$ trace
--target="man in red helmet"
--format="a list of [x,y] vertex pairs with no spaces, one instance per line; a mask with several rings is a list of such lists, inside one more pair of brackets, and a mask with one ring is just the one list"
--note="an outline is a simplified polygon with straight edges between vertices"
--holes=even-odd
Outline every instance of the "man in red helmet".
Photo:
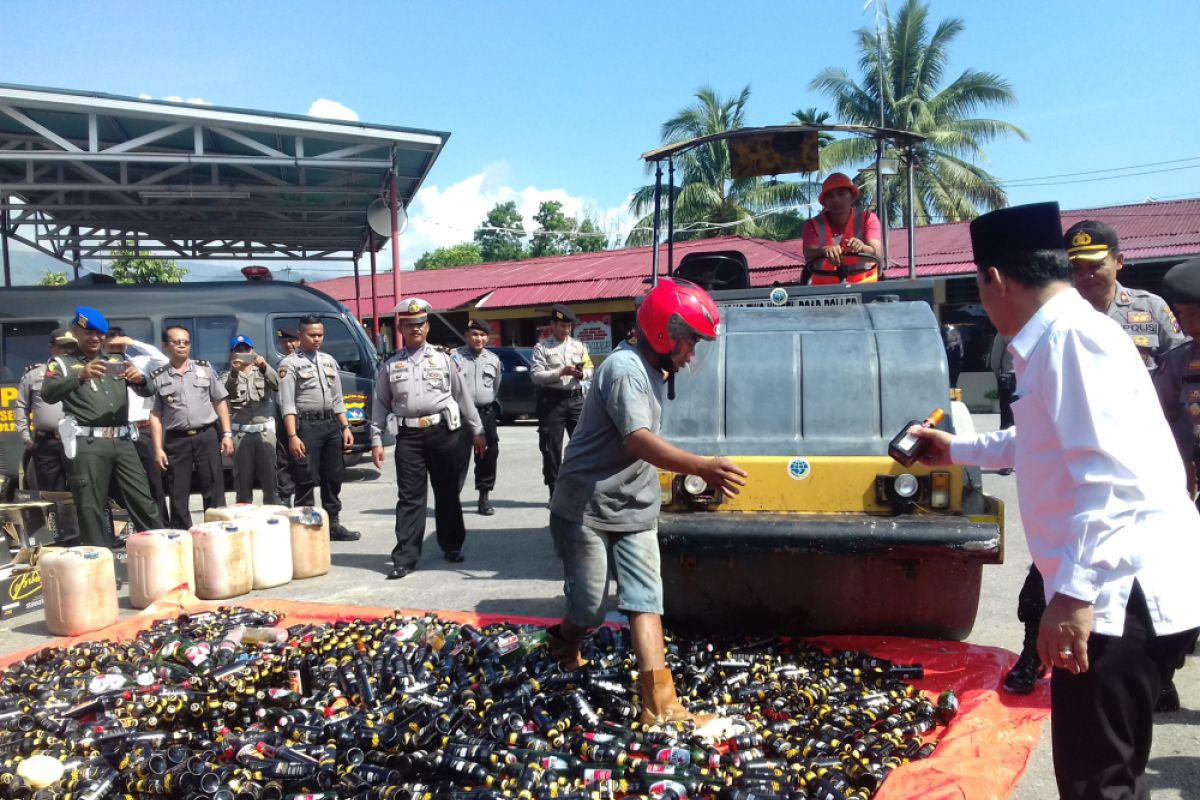
[[836,284],[844,280],[851,283],[878,281],[878,261],[857,257],[861,255],[873,256],[876,260],[882,256],[881,225],[877,216],[869,210],[856,210],[855,204],[859,196],[859,189],[848,176],[842,173],[832,173],[823,182],[819,200],[823,208],[822,212],[805,224],[801,237],[811,285]]
[[717,338],[720,314],[707,292],[688,282],[663,278],[645,298],[637,313],[637,345],[621,344],[596,371],[575,433],[569,441],[551,504],[551,528],[557,553],[563,562],[567,611],[561,623],[549,629],[551,655],[562,665],[573,668],[581,665],[580,640],[603,622],[610,558],[618,585],[618,608],[627,615],[640,676],[643,724],[696,720],[680,703],[664,658],[662,582],[656,524],[662,496],[655,467],[678,473],[696,475],[730,495],[737,495],[746,473],[726,458],[697,456],[674,447],[659,436],[663,388],[673,374],[691,361],[698,342]]

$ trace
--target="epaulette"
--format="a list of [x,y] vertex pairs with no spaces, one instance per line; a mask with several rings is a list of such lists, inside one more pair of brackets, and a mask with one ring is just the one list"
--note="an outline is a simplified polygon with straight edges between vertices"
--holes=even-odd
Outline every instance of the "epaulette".
[[38,363],[31,364],[25,367],[22,374],[27,373],[37,368],[45,366],[45,364],[40,362]]
[[199,366],[207,367],[211,368],[210,362],[206,360],[193,360],[192,364],[193,363]]
[[163,365],[156,369],[151,373],[151,377],[156,377],[163,373],[167,371],[170,365],[166,364],[167,365]]

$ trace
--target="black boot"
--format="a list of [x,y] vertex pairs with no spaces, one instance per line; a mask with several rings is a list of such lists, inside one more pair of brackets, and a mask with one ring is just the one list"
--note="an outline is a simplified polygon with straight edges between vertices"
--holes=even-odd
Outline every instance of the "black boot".
[[490,516],[494,514],[494,509],[489,501],[489,490],[480,490],[478,504],[478,514],[486,516]]
[[1037,650],[1037,639],[1040,616],[1037,622],[1026,621],[1024,642],[1022,651],[1017,661],[1004,678],[1003,687],[1006,692],[1016,695],[1026,695],[1032,693],[1036,687],[1037,682],[1045,676],[1045,670],[1042,665]]
[[555,484],[548,484],[548,500],[547,507],[549,507],[552,501],[555,489]]
[[356,541],[361,538],[361,534],[356,531],[349,530],[336,521],[330,521],[329,532],[330,541]]
[[1173,679],[1168,679],[1163,686],[1156,702],[1155,711],[1161,713],[1167,713],[1177,711],[1181,708],[1179,693],[1174,683]]

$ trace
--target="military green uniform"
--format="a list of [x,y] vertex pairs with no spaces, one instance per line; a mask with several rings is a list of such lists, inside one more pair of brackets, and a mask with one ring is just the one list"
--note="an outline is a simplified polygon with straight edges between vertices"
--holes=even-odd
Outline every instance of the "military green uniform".
[[1127,288],[1117,282],[1113,300],[1106,312],[1107,316],[1120,324],[1133,341],[1151,374],[1157,371],[1166,353],[1189,340],[1181,331],[1178,323],[1166,302],[1160,297],[1147,291]]
[[42,388],[42,398],[49,403],[61,402],[64,416],[74,420],[78,427],[75,437],[76,454],[70,459],[69,474],[71,490],[74,496],[83,544],[97,546],[111,546],[112,542],[105,516],[111,482],[116,482],[136,530],[149,530],[162,527],[149,488],[148,479],[131,438],[137,435],[137,428],[128,423],[128,385],[140,394],[149,390],[125,382],[121,378],[107,376],[80,383],[79,372],[90,359],[75,355],[56,356],[48,365]]

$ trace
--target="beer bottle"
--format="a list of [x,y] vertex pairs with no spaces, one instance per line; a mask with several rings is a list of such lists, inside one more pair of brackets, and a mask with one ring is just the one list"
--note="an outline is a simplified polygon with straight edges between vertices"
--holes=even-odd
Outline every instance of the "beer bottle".
[[910,433],[909,429],[915,426],[930,428],[936,427],[946,415],[941,408],[936,408],[925,421],[911,420],[905,424],[899,433],[889,443],[888,454],[895,460],[906,467],[911,466],[922,454],[926,445],[926,441]]

